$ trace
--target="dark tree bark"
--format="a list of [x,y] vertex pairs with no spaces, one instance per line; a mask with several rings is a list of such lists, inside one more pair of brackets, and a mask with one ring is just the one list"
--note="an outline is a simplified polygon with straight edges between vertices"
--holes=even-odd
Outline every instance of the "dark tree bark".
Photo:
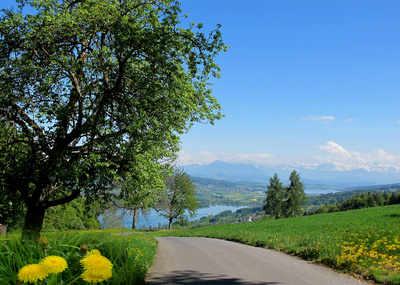
[[137,228],[136,226],[137,218],[139,210],[138,208],[134,208],[133,211],[133,220],[132,229],[136,229]]
[[169,218],[169,230],[172,230],[172,226],[173,218],[171,218],[173,217]]
[[43,205],[36,205],[32,203],[27,205],[27,213],[25,217],[25,225],[23,229],[22,238],[23,239],[28,239],[35,240],[39,239],[40,235],[40,232],[42,228],[46,209]]

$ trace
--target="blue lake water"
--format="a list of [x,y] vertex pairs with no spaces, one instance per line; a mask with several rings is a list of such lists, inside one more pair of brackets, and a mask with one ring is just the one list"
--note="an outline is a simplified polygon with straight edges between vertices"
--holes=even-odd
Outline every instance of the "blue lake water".
[[[137,225],[136,223],[137,228],[149,228],[150,224],[154,228],[158,228],[159,224],[164,225],[168,225],[168,220],[162,217],[154,210],[150,210],[146,215],[139,214],[137,220]],[[230,210],[234,212],[238,209],[247,207],[245,206],[234,206],[218,205],[214,205],[216,206],[211,206],[203,208],[199,208],[197,211],[197,215],[193,220],[197,220],[205,216],[211,215],[215,215],[226,210]],[[128,228],[132,228],[133,219],[132,215],[124,215],[124,227]]]
[[309,195],[326,194],[332,193],[336,193],[339,192],[339,191],[331,189],[315,189],[311,188],[309,189],[305,189],[305,193]]
[[[139,214],[137,220],[136,228],[147,228],[151,225],[152,228],[158,228],[160,224],[163,225],[168,225],[168,220],[162,217],[155,210],[151,210],[145,215]],[[199,208],[197,212],[197,216],[192,220],[198,220],[202,217],[210,215],[215,215],[227,210],[234,212],[238,209],[247,207],[245,206],[234,206],[218,205],[214,205],[216,206],[211,206],[203,208]],[[305,189],[305,193],[309,195],[323,194],[334,193],[339,191],[329,189]],[[124,227],[128,228],[132,228],[133,219],[132,215],[126,214],[124,217]]]

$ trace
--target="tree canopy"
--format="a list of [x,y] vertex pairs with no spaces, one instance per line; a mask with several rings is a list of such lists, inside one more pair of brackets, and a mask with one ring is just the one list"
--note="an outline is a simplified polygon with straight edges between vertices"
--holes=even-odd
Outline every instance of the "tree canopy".
[[[23,219],[24,209],[23,201],[20,193],[10,192],[6,187],[5,179],[6,173],[10,172],[12,169],[18,171],[18,162],[24,155],[24,149],[19,145],[8,144],[13,140],[23,140],[13,126],[7,122],[0,126],[0,145],[5,147],[0,148],[0,224],[7,224],[9,229],[17,227],[21,227],[21,220]],[[22,169],[23,165],[21,165]]]
[[140,212],[144,213],[156,205],[161,195],[166,189],[165,183],[165,178],[170,172],[169,164],[165,163],[161,164],[151,160],[158,157],[153,155],[145,154],[135,158],[135,162],[129,170],[122,174],[120,179],[118,181],[120,188],[119,194],[117,197],[120,202],[117,202],[118,207],[131,212],[133,217],[132,228],[136,229],[136,222],[139,211]]
[[172,229],[172,223],[177,220],[181,225],[188,222],[188,218],[184,212],[188,211],[190,218],[195,217],[199,204],[195,196],[196,192],[194,182],[186,172],[179,168],[176,168],[174,174],[166,178],[166,185],[167,191],[163,196],[162,194],[159,204],[155,208],[160,214],[162,216],[169,220],[169,229]]
[[179,135],[187,131],[194,122],[206,121],[211,123],[222,117],[220,106],[209,90],[210,76],[219,77],[220,69],[213,60],[220,51],[226,51],[227,47],[222,41],[219,26],[207,35],[201,32],[202,24],[192,24],[187,29],[180,26],[180,8],[178,2],[170,0],[40,0],[17,0],[20,6],[28,5],[35,9],[35,14],[25,14],[20,10],[4,10],[0,25],[0,124],[9,123],[21,135],[9,136],[10,140],[1,140],[0,151],[8,148],[21,149],[18,161],[13,161],[13,154],[2,158],[6,170],[1,173],[2,190],[20,195],[26,206],[25,230],[37,235],[42,226],[44,213],[47,208],[69,202],[83,194],[88,198],[108,194],[114,178],[135,166],[135,158],[144,154],[153,156],[150,163],[159,163],[162,158],[172,156],[179,148]]
[[300,176],[297,171],[293,170],[289,177],[290,185],[286,189],[285,194],[286,200],[284,203],[284,212],[286,217],[293,217],[302,215],[302,204],[305,204],[307,198],[305,192],[304,193],[305,188],[303,184],[300,180]]
[[283,208],[284,189],[284,188],[277,174],[275,173],[273,177],[271,177],[269,181],[269,185],[267,187],[265,203],[263,207],[264,212],[268,215],[273,217],[276,219],[280,218],[282,216]]
[[268,215],[276,219],[284,217],[293,217],[298,216],[302,214],[302,205],[306,203],[307,198],[304,191],[304,185],[300,180],[300,176],[297,171],[293,170],[290,175],[289,178],[290,183],[289,187],[284,187],[279,179],[277,174],[270,178],[269,184],[267,187],[265,203],[263,207],[264,212]]

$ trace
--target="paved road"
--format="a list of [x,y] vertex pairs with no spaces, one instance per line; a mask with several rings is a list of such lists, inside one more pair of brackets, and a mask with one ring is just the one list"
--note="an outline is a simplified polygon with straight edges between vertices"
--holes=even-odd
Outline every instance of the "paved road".
[[285,254],[269,250],[216,239],[186,237],[162,237],[157,239],[159,243],[156,260],[147,277],[146,284],[241,284],[257,285],[259,284],[300,285],[356,285],[367,284],[324,268]]

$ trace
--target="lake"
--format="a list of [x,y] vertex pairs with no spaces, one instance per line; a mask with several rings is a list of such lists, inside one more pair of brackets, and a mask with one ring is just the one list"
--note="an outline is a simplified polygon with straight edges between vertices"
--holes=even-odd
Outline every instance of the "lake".
[[[151,225],[152,228],[158,228],[160,223],[163,225],[168,225],[168,220],[162,217],[154,210],[150,210],[146,215],[139,214],[137,220],[136,228],[147,228]],[[198,220],[202,217],[210,215],[215,215],[227,210],[231,210],[233,213],[237,210],[242,208],[246,208],[248,206],[234,206],[218,205],[214,205],[216,206],[211,206],[203,208],[199,208],[197,212],[197,216],[192,220]],[[315,189],[309,188],[311,189],[305,189],[305,193],[309,195],[324,194],[339,192],[331,189]],[[128,228],[132,228],[132,222],[133,216],[128,214],[124,216],[124,227]]]
[[[162,217],[154,210],[150,210],[145,216],[141,214],[138,215],[137,222],[136,224],[137,228],[149,228],[150,224],[154,228],[158,228],[159,224],[164,225],[168,225],[168,220]],[[215,215],[226,210],[230,210],[234,212],[238,209],[244,208],[247,206],[234,206],[218,205],[206,207],[197,209],[197,215],[193,220],[197,220],[205,216],[211,215]],[[132,219],[133,219],[132,215],[124,215],[124,227],[128,228],[132,228]]]
[[305,189],[305,194],[310,195],[324,194],[335,193],[339,192],[339,191],[331,189],[317,189],[319,188],[314,189],[312,188],[308,188],[310,189]]

